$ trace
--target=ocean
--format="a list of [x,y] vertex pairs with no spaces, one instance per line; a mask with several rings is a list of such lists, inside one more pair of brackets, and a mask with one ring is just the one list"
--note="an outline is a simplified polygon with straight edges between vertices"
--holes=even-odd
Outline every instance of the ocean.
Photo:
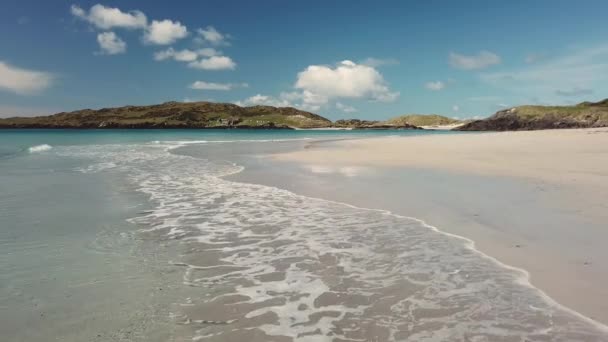
[[306,147],[318,141],[397,135],[454,133],[420,131],[297,131],[105,130],[16,130],[0,132],[0,332],[3,341],[486,341],[607,341],[607,328],[557,304],[529,282],[527,272],[503,264],[475,250],[472,241],[446,233],[418,219],[302,195],[273,186],[233,181],[226,177],[244,171],[243,159]]

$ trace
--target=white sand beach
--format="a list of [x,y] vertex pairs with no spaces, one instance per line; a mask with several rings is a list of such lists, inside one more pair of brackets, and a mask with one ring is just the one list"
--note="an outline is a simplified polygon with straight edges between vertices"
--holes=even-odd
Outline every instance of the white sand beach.
[[[507,264],[527,270],[530,274],[531,282],[560,303],[600,322],[608,323],[608,303],[603,299],[608,297],[608,253],[604,247],[608,237],[608,129],[574,129],[524,132],[445,134],[404,137],[386,137],[313,144],[302,150],[271,156],[275,162],[298,165],[317,175],[318,187],[310,190],[310,194],[363,206],[380,208],[420,218],[444,231],[472,239],[481,251]],[[345,195],[349,186],[358,188],[359,196]],[[333,175],[330,182],[323,183],[323,175]],[[318,190],[323,187],[328,188],[325,192]]]

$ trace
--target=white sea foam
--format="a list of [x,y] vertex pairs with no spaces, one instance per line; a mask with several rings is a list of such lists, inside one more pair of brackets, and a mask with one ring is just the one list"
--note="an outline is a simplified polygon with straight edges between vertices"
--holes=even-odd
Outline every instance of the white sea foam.
[[141,233],[170,241],[177,240],[188,246],[182,261],[174,262],[175,267],[184,267],[184,286],[201,288],[201,298],[190,298],[179,315],[189,324],[200,324],[201,328],[193,338],[204,341],[221,338],[238,340],[239,334],[259,332],[267,336],[284,336],[296,341],[354,340],[471,341],[515,340],[570,341],[606,341],[608,334],[606,327],[557,304],[541,291],[531,286],[526,271],[507,266],[477,251],[472,241],[445,233],[419,220],[382,211],[355,207],[346,204],[305,197],[273,187],[231,182],[220,177],[242,170],[237,164],[216,162],[168,153],[169,147],[163,143],[156,145],[74,147],[65,152],[95,159],[97,163],[112,163],[114,171],[124,172],[145,193],[149,194],[155,209],[131,220],[142,227]]
[[42,144],[40,145],[32,146],[28,148],[28,152],[31,153],[38,153],[48,151],[52,149],[52,146],[47,144]]
[[250,142],[257,143],[278,142],[301,141],[305,141],[312,140],[312,138],[287,138],[283,139],[260,139],[222,140],[172,140],[162,141],[156,140],[151,143],[158,144],[168,144],[176,146],[183,146],[197,144],[208,144],[231,143],[239,143]]

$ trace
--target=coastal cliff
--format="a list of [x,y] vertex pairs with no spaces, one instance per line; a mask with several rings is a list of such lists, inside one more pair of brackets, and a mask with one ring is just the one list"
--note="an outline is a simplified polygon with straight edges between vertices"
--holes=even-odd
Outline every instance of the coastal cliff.
[[585,102],[572,106],[520,106],[500,111],[486,119],[473,121],[463,125],[455,129],[461,131],[502,131],[525,130],[557,129],[560,128],[581,128],[604,127],[608,126],[608,99],[598,102]]

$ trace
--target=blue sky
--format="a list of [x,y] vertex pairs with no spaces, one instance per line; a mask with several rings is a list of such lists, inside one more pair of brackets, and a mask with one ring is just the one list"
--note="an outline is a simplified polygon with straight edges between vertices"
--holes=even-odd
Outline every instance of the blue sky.
[[383,119],[406,113],[435,113],[464,118],[490,115],[503,108],[524,104],[566,104],[608,98],[608,26],[605,19],[608,3],[603,1],[424,1],[181,1],[174,3],[155,1],[26,1],[2,0],[0,15],[0,116],[43,114],[67,110],[165,102],[207,100],[252,105],[256,104],[289,105],[319,113],[332,119],[351,118]]

